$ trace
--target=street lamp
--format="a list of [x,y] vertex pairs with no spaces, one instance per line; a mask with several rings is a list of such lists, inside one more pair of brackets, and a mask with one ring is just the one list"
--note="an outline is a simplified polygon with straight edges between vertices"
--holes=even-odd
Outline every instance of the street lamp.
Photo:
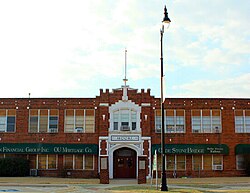
[[165,133],[164,114],[164,96],[163,91],[164,93],[163,84],[164,79],[163,70],[163,41],[164,25],[167,24],[167,28],[168,28],[171,21],[168,17],[167,9],[165,5],[164,12],[164,17],[162,23],[162,29],[160,30],[161,40],[161,59],[160,57],[161,63],[161,114],[162,118],[161,129],[161,139],[162,159],[162,172],[161,181],[162,179],[161,187],[161,191],[168,191],[166,176],[165,161]]

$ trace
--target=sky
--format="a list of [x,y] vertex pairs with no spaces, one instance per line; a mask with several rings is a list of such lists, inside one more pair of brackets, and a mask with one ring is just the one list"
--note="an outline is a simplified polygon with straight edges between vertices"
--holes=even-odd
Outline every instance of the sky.
[[88,97],[93,98],[99,95],[99,89],[113,89],[122,87],[125,74],[125,49],[127,49],[127,72],[128,84],[131,88],[140,89],[151,89],[151,96],[160,97],[160,31],[164,14],[164,6],[166,5],[171,23],[168,29],[165,28],[163,39],[163,55],[165,82],[165,96],[181,98],[201,97],[208,98],[250,98],[250,0],[150,0],[50,0],[0,0],[0,79],[1,83],[0,98],[17,98],[34,97]]

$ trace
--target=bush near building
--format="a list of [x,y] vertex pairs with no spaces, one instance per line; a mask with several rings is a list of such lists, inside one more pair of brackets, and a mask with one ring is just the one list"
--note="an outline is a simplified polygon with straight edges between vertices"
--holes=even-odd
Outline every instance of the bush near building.
[[246,172],[247,176],[250,176],[250,156],[245,156],[246,164]]
[[29,161],[22,158],[1,158],[0,161],[0,176],[3,177],[13,177],[24,176],[28,176],[29,174]]

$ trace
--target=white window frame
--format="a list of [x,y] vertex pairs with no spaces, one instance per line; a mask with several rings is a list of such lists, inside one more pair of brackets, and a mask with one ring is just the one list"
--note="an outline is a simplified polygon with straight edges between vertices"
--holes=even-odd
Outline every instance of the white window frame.
[[[5,125],[5,126],[4,130],[1,130],[0,133],[3,132],[11,133],[15,133],[16,131],[16,113],[15,116],[9,116],[11,117],[15,117],[15,120],[14,131],[12,132],[7,131],[8,123],[7,121],[8,117],[8,110],[16,110],[14,109],[0,109],[1,110],[5,110],[5,122],[3,125]],[[0,116],[3,117],[4,117],[4,116]]]
[[[237,113],[233,112],[235,113],[234,117],[235,117],[234,121],[235,119],[235,133],[250,133],[250,124],[249,127],[246,123],[246,117],[249,117],[250,119],[250,116],[246,116],[246,110],[245,110],[238,109],[234,111],[243,111],[241,112],[243,112],[243,116],[236,116],[236,114]],[[243,130],[241,131],[237,130],[237,127],[236,124],[237,126],[236,122],[237,124],[236,117],[241,117],[243,118],[243,123],[242,127],[243,125]]]
[[[40,111],[42,110],[46,110],[48,111],[48,115],[46,116],[48,116],[47,125],[47,131],[45,132],[50,133],[58,133],[59,127],[59,110],[57,109],[29,109],[29,133],[40,133]],[[57,120],[57,127],[56,132],[51,132],[50,127],[50,111],[52,110],[56,110],[58,111]],[[31,132],[30,129],[31,120],[30,122],[31,115],[30,114],[31,110],[37,110],[38,112],[38,116],[37,114],[38,119],[37,124],[37,132]]]
[[[173,109],[174,111],[174,130],[173,132],[169,132],[167,129],[167,118],[168,116],[166,114],[167,110],[168,110],[170,109],[165,109],[164,111],[164,115],[165,133],[186,133],[186,125],[185,110],[183,109]],[[184,112],[184,116],[180,116],[184,118],[184,122],[183,126],[184,128],[183,132],[178,132],[177,129],[177,117],[181,117],[176,115],[177,113],[175,112],[179,110],[183,110]],[[158,127],[157,129],[157,125],[161,125],[161,116],[160,116],[156,116],[156,109],[155,112],[155,132],[157,133],[161,133],[161,127]],[[159,120],[159,117],[160,117],[160,124],[156,121],[157,117]],[[157,110],[159,110],[158,108]]]
[[[192,133],[221,133],[222,131],[222,125],[221,114],[221,110],[217,109],[210,109],[209,115],[210,119],[210,132],[204,132],[203,123],[203,110],[208,110],[206,109],[200,109],[200,116],[192,116],[192,109],[191,112],[191,121],[192,129]],[[219,126],[215,126],[214,128],[213,117],[219,117],[217,116],[213,116],[213,111],[215,110],[219,110],[220,114],[219,119],[219,124],[220,122],[219,127],[221,128],[216,128]],[[200,130],[197,130],[199,132],[193,132],[196,131],[196,129],[193,129],[194,124],[193,123],[193,117],[200,117]],[[207,117],[206,115],[205,117]]]
[[[54,154],[52,155],[56,155],[56,168],[52,168],[48,169],[48,155],[50,154],[46,154],[46,169],[40,169],[39,166],[39,155],[45,155],[43,154],[36,154],[36,169],[39,170],[57,170],[58,168],[58,154]],[[29,159],[29,158],[30,157],[26,158]]]
[[[93,110],[94,112],[94,120],[93,131],[94,134],[95,130],[95,109],[65,109],[65,113],[64,120],[66,120],[66,111],[69,110],[73,110],[74,114],[73,117],[74,115],[74,121],[73,132],[66,131],[66,121],[64,121],[64,132],[67,133],[86,133],[86,111],[89,110]],[[84,111],[83,120],[84,121],[83,124],[82,132],[77,132],[76,121],[76,110],[82,110]]]
[[[140,126],[139,128],[140,123],[139,118],[140,114],[139,113],[136,109],[130,108],[119,108],[112,112],[112,120],[111,125],[112,131],[124,131],[120,128],[122,128],[122,119],[121,117],[122,111],[128,111],[128,115],[129,115],[128,119],[128,123],[129,131],[132,132],[136,132],[140,131]],[[115,112],[117,113],[118,111],[118,130],[115,130],[114,127],[114,117],[113,119]],[[132,130],[132,114],[133,112],[136,113],[136,126],[135,130]]]
[[[72,169],[66,169],[69,170],[82,170],[80,171],[86,170],[90,171],[94,170],[95,165],[94,167],[95,161],[95,155],[92,155],[93,161],[93,168],[91,169],[85,169],[85,164],[86,166],[85,161],[85,156],[88,154],[85,154],[81,155],[83,156],[83,163],[82,168],[84,169],[75,169],[75,163],[76,159],[75,161],[76,154],[73,154],[72,158],[73,160],[73,164]],[[65,166],[65,155],[63,155],[63,166]]]
[[[211,164],[212,168],[211,169],[212,171],[217,170],[214,168],[217,168],[215,167],[219,165],[215,164],[214,163],[214,156],[220,156],[221,158],[221,162],[222,164],[218,166],[221,166],[223,171],[224,167],[224,162],[223,158],[224,159],[223,155],[221,155],[211,154],[210,156],[212,157],[211,162],[212,162]],[[204,154],[196,154],[201,156],[201,166],[200,170],[202,170],[203,172],[204,168]],[[194,157],[193,159],[194,155],[192,155],[192,169],[194,172],[194,161],[193,163]]]
[[[186,155],[182,155],[180,154],[176,155],[175,153],[174,158],[174,166],[173,170],[168,170],[167,167],[167,162],[168,164],[167,159],[168,156],[165,156],[165,160],[166,166],[165,166],[167,171],[186,171],[186,162],[187,164],[186,159]],[[184,156],[185,158],[185,169],[181,170],[178,170],[177,167],[177,157],[179,156]]]

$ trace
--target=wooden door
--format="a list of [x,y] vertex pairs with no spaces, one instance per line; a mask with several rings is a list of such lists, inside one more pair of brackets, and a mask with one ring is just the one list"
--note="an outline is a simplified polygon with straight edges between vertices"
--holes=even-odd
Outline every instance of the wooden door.
[[126,149],[124,148],[125,149],[120,149],[114,153],[114,178],[136,178],[136,154],[134,151],[127,148]]

